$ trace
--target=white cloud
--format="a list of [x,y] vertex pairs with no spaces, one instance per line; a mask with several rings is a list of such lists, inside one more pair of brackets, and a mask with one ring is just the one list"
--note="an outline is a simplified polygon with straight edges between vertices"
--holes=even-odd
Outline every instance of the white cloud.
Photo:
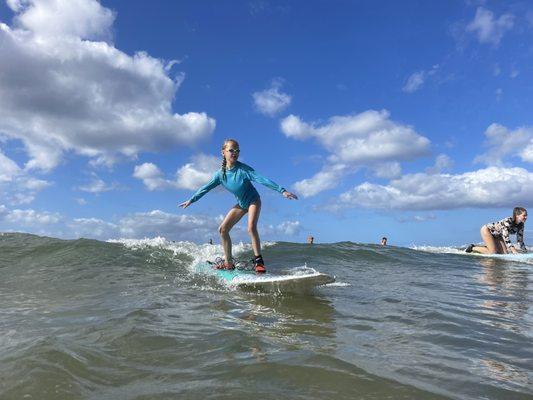
[[279,225],[278,226],[278,231],[282,234],[289,236],[293,236],[297,235],[300,231],[301,230],[301,226],[300,221],[284,221]]
[[305,198],[313,196],[325,190],[331,189],[337,186],[340,179],[346,170],[345,166],[337,164],[333,164],[328,166],[327,166],[321,171],[314,175],[313,177],[296,182],[293,186],[297,194]]
[[64,236],[62,230],[62,225],[65,221],[64,217],[58,213],[45,211],[38,211],[31,209],[10,209],[4,205],[0,205],[0,231],[11,232],[26,232],[35,234],[60,237]]
[[12,160],[6,156],[0,151],[0,200],[10,204],[26,204],[32,202],[38,192],[51,185],[51,183],[31,176],[22,169]]
[[466,30],[470,32],[475,32],[480,43],[489,43],[494,45],[498,45],[506,31],[508,31],[512,29],[514,25],[514,16],[511,14],[505,14],[496,19],[491,11],[482,7],[478,7],[473,21],[467,25]]
[[171,214],[158,210],[154,210],[146,213],[138,213],[122,218],[118,223],[120,233],[121,237],[136,238],[163,236],[168,239],[179,240],[187,240],[191,241],[196,240],[205,241],[217,233],[218,227],[223,220],[223,216],[212,217],[197,215],[179,215]]
[[395,122],[389,119],[389,114],[386,110],[378,111],[370,110],[359,114],[344,116],[336,116],[329,119],[328,123],[321,125],[301,121],[299,117],[291,115],[281,120],[281,130],[287,137],[304,140],[310,138],[314,138],[331,153],[328,162],[318,174],[311,178],[298,182],[295,186],[305,190],[304,197],[314,195],[322,191],[336,186],[343,174],[352,172],[359,167],[368,167],[373,168],[379,173],[382,164],[381,170],[386,170],[387,165],[390,172],[398,169],[397,162],[411,160],[427,154],[429,150],[430,141],[416,132],[412,127]]
[[66,224],[70,231],[69,236],[78,238],[80,237],[100,239],[106,240],[112,238],[116,238],[120,230],[118,225],[95,218],[76,218]]
[[138,179],[142,180],[145,185],[150,191],[167,189],[171,186],[169,181],[165,179],[162,172],[155,164],[151,163],[144,163],[140,165],[135,166],[133,176]]
[[210,181],[214,174],[214,172],[221,168],[221,163],[222,157],[216,157],[203,154],[199,154],[192,157],[190,162],[179,168],[176,173],[176,187],[182,189],[195,190],[209,181]]
[[270,88],[265,90],[253,93],[253,97],[255,106],[258,111],[263,114],[272,117],[287,108],[290,104],[292,99],[291,96],[280,91],[283,81],[280,79],[274,79],[271,84]]
[[11,224],[26,226],[33,226],[48,225],[55,224],[61,221],[62,217],[58,213],[44,212],[39,212],[32,209],[21,209],[7,210],[4,205],[3,211],[0,215],[1,219],[5,222]]
[[203,154],[198,154],[191,157],[191,161],[179,168],[176,172],[176,180],[166,179],[163,172],[153,163],[145,163],[135,167],[133,176],[138,179],[142,180],[146,187],[150,190],[162,190],[171,188],[195,190],[210,180],[221,165],[221,158],[216,157]]
[[319,141],[325,148],[331,152],[333,161],[347,163],[359,166],[380,162],[411,160],[428,153],[430,141],[416,133],[413,128],[390,120],[388,110],[378,111],[370,110],[356,115],[342,116],[333,116],[326,125],[319,126],[302,122],[297,116],[291,115],[282,120],[281,129],[286,136],[301,139],[313,137]]
[[[134,239],[151,238],[161,236],[171,240],[205,242],[218,235],[218,228],[223,220],[223,215],[213,216],[183,214],[179,215],[169,213],[159,210],[155,210],[127,215],[113,222],[106,221],[98,218],[76,218],[70,219],[57,213],[43,211],[39,212],[32,209],[10,209],[4,205],[0,204],[0,231],[20,231],[57,237],[74,238],[84,237],[103,240],[123,238]],[[262,236],[297,236],[301,230],[301,223],[297,221],[284,221],[276,225],[270,224],[265,225]],[[244,224],[240,223],[232,229],[231,235],[234,240],[250,240]]]
[[422,87],[428,77],[435,75],[439,68],[438,64],[432,67],[429,71],[417,71],[410,75],[405,84],[402,90],[407,93],[412,93],[416,91]]
[[8,4],[14,12],[18,13],[15,22],[22,27],[43,36],[72,36],[87,39],[91,39],[106,38],[110,37],[111,30],[115,15],[111,10],[103,7],[95,0],[19,0],[15,1],[11,0]]
[[78,187],[79,190],[91,193],[100,193],[116,189],[117,185],[115,184],[107,184],[100,178],[96,174],[92,174],[93,176],[92,180],[88,184]]
[[428,210],[450,209],[470,207],[513,207],[518,204],[526,206],[532,204],[533,194],[533,174],[524,168],[503,168],[491,167],[488,168],[456,175],[446,174],[430,174],[420,173],[406,175],[399,179],[391,181],[388,185],[379,185],[366,182],[342,194],[337,205],[331,208],[343,208],[362,207],[379,209]]
[[511,130],[500,124],[493,123],[485,131],[486,140],[484,145],[488,148],[487,152],[476,157],[474,161],[483,163],[487,165],[494,165],[498,166],[503,165],[504,159],[509,156],[520,157],[525,162],[533,162],[533,158],[531,155],[531,150],[533,147],[533,127],[521,127],[514,130]]
[[276,225],[268,225],[262,234],[272,236],[277,236],[281,235],[286,236],[292,236],[292,237],[296,236],[301,232],[302,228],[300,221],[284,221]]
[[[96,218],[79,218],[69,219],[57,213],[49,212],[39,212],[32,209],[16,209],[12,210],[0,204],[0,231],[22,231],[59,237],[73,238],[84,237],[105,240],[115,238],[129,238],[136,239],[150,237],[163,236],[170,240],[176,240],[199,241],[204,242],[218,234],[218,227],[223,219],[222,215],[215,217],[199,215],[175,215],[158,210],[128,215],[115,222],[109,222]],[[231,236],[238,239],[244,239],[248,237],[243,227],[235,227]],[[287,224],[286,229],[291,229]]]
[[403,91],[408,93],[412,93],[418,90],[423,84],[425,80],[426,75],[424,71],[420,71],[412,74],[407,80],[407,81],[402,89]]
[[436,219],[436,216],[433,214],[426,214],[428,215],[423,215],[403,216],[399,217],[398,220],[401,223],[405,223],[414,222],[416,223],[423,222]]
[[89,157],[96,164],[111,164],[121,157],[134,157],[145,150],[155,152],[192,144],[209,136],[215,128],[215,121],[204,113],[190,112],[181,115],[172,112],[172,103],[183,76],[172,79],[165,69],[169,64],[141,52],[129,56],[108,43],[85,40],[108,36],[114,16],[111,11],[90,0],[42,0],[10,1],[11,8],[18,13],[15,18],[18,28],[12,28],[5,24],[0,24],[0,130],[11,139],[20,139],[24,144],[30,158],[25,169],[51,170],[61,162],[66,151]]
[[391,162],[387,163],[379,164],[373,167],[373,171],[375,176],[379,178],[391,179],[399,177],[401,174],[401,167],[400,163],[396,162]]
[[523,161],[531,163],[533,163],[533,142],[530,141],[530,144],[526,147],[520,152],[520,157],[521,157]]
[[14,12],[18,12],[22,7],[24,2],[24,0],[6,0],[6,2],[9,8],[11,8]]
[[14,161],[7,157],[0,151],[0,182],[9,182],[13,180],[15,176],[19,175],[21,172],[20,168]]
[[431,174],[440,173],[446,170],[449,170],[453,165],[453,161],[450,157],[445,154],[440,154],[436,157],[434,166],[426,169],[426,173]]
[[44,189],[45,188],[50,186],[51,184],[50,182],[30,177],[29,177],[23,181],[23,187],[29,190],[35,191],[39,191]]

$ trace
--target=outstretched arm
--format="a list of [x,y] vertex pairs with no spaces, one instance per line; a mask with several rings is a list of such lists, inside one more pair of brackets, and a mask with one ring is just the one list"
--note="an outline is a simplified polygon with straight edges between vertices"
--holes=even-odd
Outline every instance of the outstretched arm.
[[287,191],[287,190],[279,185],[273,181],[265,177],[258,173],[254,170],[250,168],[247,172],[250,180],[254,181],[281,193],[288,199],[297,199],[296,195]]
[[186,208],[191,204],[193,203],[189,200],[186,201],[179,204],[179,207],[181,207],[185,209]]
[[517,243],[519,244],[521,251],[526,252],[527,252],[527,249],[524,243],[524,237],[523,239],[524,233],[524,228],[523,226],[518,230],[517,235]]
[[217,171],[211,180],[206,184],[199,189],[197,191],[190,199],[186,201],[179,204],[179,207],[186,208],[191,204],[197,201],[202,197],[208,192],[220,184],[220,180],[219,176],[218,171]]
[[501,235],[508,252],[513,253],[517,253],[517,252],[509,237],[509,231],[507,227],[508,226],[503,225],[501,231]]
[[288,199],[292,200],[296,200],[299,198],[294,194],[285,190],[286,191],[282,192],[283,196]]

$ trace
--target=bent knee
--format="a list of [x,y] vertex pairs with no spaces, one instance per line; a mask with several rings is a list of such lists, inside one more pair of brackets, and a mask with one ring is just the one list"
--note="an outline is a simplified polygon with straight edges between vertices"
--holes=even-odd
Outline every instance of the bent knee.
[[218,230],[220,234],[220,235],[224,235],[229,233],[229,229],[224,225],[220,225],[218,229]]
[[258,233],[257,228],[257,226],[248,226],[247,230],[250,235],[253,235]]

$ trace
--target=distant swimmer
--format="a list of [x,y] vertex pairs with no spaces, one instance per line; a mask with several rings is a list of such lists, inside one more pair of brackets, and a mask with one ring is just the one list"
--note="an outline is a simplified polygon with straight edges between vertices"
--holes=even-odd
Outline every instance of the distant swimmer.
[[520,207],[514,207],[512,216],[501,220],[497,222],[489,223],[482,226],[480,232],[486,246],[477,246],[473,244],[469,245],[465,251],[468,253],[473,252],[483,254],[502,254],[513,253],[515,254],[519,252],[511,242],[509,236],[511,234],[516,234],[517,238],[517,243],[520,248],[520,252],[528,252],[524,242],[524,225],[527,219],[527,209]]
[[381,241],[381,245],[384,246],[388,245],[387,244],[387,237],[382,237]]
[[224,262],[216,267],[220,269],[235,269],[232,257],[232,244],[229,232],[247,212],[248,216],[248,231],[251,238],[254,255],[254,264],[256,272],[261,273],[266,272],[261,252],[261,246],[257,226],[261,208],[261,200],[259,194],[251,182],[257,182],[279,192],[287,199],[297,199],[296,195],[288,191],[274,182],[258,173],[251,167],[238,161],[240,150],[238,142],[232,139],[228,139],[223,144],[221,152],[222,156],[222,167],[216,171],[212,179],[198,190],[190,199],[180,204],[180,207],[185,208],[197,201],[208,192],[219,185],[223,186],[237,197],[237,203],[227,214],[219,228],[221,238],[224,251]]
[[314,237],[310,235],[307,238],[307,243],[309,244],[313,244],[314,242]]

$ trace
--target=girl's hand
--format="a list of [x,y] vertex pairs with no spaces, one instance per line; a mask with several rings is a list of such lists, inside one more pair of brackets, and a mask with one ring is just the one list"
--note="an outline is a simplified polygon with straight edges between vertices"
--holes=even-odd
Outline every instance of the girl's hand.
[[192,203],[190,202],[192,201],[188,200],[184,202],[180,204],[179,203],[179,207],[181,207],[185,209],[186,208]]
[[294,194],[285,190],[283,193],[282,193],[285,198],[293,200],[297,200],[299,198]]

